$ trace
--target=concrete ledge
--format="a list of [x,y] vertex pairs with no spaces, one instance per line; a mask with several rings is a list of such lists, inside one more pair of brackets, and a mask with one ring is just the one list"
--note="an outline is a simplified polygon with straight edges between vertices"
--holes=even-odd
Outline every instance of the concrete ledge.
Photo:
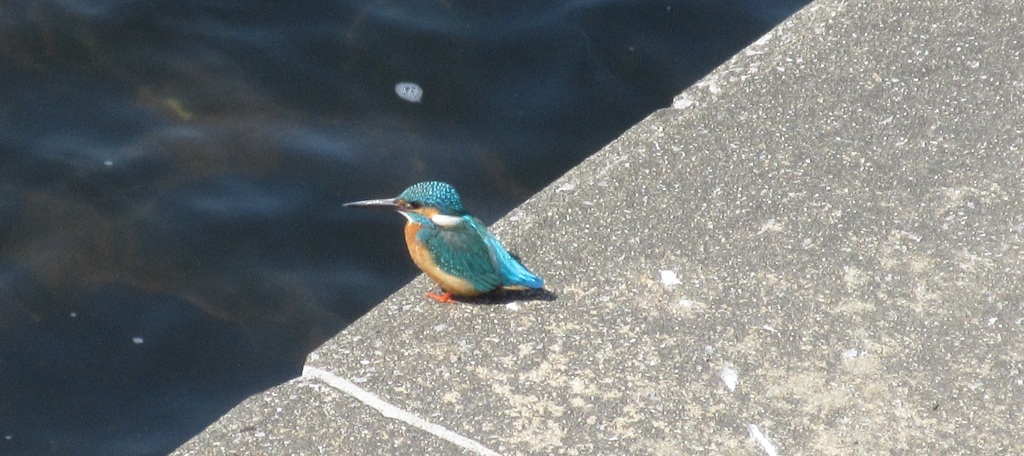
[[[419,278],[309,356],[306,376],[251,398],[178,450],[177,454],[668,454],[1021,454],[1024,393],[1024,99],[1024,3],[1018,1],[964,2],[945,1],[891,2],[823,0],[813,4],[677,98],[673,108],[657,112],[498,223],[497,234],[549,283],[558,300],[442,306],[422,298],[431,285]],[[383,412],[373,398],[396,407]],[[438,429],[465,439],[443,437]]]

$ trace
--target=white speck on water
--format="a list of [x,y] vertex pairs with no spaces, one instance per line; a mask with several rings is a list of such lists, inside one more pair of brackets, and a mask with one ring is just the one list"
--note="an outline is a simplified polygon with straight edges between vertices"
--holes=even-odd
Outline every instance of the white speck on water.
[[105,160],[104,163],[105,166],[109,167],[113,166],[113,161],[108,159],[109,160]]
[[759,444],[766,454],[770,456],[778,456],[778,451],[776,446],[762,434],[757,425],[753,424],[748,424],[747,429],[750,436],[755,442]]
[[559,186],[556,190],[556,192],[561,192],[574,190],[576,188],[576,184],[574,183],[566,183]]
[[9,435],[5,435],[4,438],[6,440],[12,440],[13,438],[13,436],[8,434]]
[[671,289],[678,285],[682,284],[677,275],[674,271],[668,270],[660,270],[660,279],[663,287],[667,289]]
[[734,369],[730,367],[726,366],[719,370],[718,375],[721,380],[730,391],[734,391],[738,383],[738,372]]
[[77,316],[77,312],[70,312],[70,314],[69,314],[71,318],[76,318]]
[[132,342],[135,344],[142,344],[145,342],[144,341],[143,337],[139,336],[137,336],[132,338]]
[[423,89],[417,84],[413,82],[400,82],[395,85],[395,93],[404,100],[413,103],[417,103],[421,102],[423,94]]
[[506,304],[505,305],[506,308],[513,311],[518,310],[519,310],[519,306],[517,302],[513,301]]

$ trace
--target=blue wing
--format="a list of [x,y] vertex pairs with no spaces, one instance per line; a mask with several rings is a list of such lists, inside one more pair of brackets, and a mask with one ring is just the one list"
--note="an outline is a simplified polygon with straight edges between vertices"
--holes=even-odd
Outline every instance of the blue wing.
[[433,259],[441,269],[450,274],[463,278],[468,281],[480,292],[487,292],[501,287],[516,288],[542,288],[543,280],[528,270],[506,250],[478,219],[468,215],[462,217],[463,221],[453,226],[439,226],[429,222],[419,231],[418,236],[422,242],[426,243]]
[[528,270],[502,246],[499,240],[475,217],[466,216],[467,223],[480,236],[487,247],[491,258],[491,262],[495,265],[501,278],[501,285],[507,287],[522,287],[538,289],[543,287],[543,279]]

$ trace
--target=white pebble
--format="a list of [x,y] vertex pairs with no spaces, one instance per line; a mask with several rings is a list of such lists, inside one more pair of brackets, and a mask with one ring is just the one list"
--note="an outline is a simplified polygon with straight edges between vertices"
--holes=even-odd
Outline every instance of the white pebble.
[[734,369],[730,367],[724,367],[718,373],[719,377],[725,385],[730,391],[734,391],[738,383],[738,372]]
[[682,283],[675,272],[670,270],[660,270],[660,277],[662,285],[667,289],[671,289],[678,285]]
[[695,101],[688,97],[679,97],[673,101],[672,108],[677,109],[685,109],[690,107],[694,105]]
[[510,310],[514,311],[519,309],[519,307],[518,303],[513,301],[506,304],[505,307]]
[[747,429],[751,438],[760,445],[764,452],[770,456],[778,456],[778,451],[775,445],[771,441],[766,438],[755,424],[748,424]]
[[404,100],[413,103],[420,103],[423,95],[423,89],[418,84],[411,82],[400,82],[395,85],[395,93]]

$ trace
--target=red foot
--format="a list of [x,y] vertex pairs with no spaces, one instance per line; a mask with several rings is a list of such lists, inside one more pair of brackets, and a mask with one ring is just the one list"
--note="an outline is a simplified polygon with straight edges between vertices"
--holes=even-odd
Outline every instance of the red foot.
[[436,293],[426,293],[426,296],[437,301],[441,303],[453,303],[457,302],[452,298],[452,293],[445,292],[440,294]]

